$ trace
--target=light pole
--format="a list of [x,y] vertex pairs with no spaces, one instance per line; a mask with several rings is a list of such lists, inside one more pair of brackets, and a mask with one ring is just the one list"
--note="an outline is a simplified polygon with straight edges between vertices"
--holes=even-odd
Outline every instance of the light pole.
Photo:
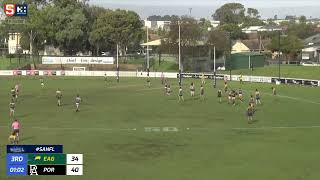
[[229,58],[229,64],[228,62],[229,66],[230,70],[229,68],[230,74],[230,81],[232,81],[232,61],[231,63],[232,56],[231,58],[232,50],[232,43],[231,36],[231,32],[228,32],[229,38],[229,49],[230,47],[229,51],[230,49]]
[[117,81],[119,84],[119,46],[117,42],[117,54],[116,59],[117,63],[116,61],[117,75]]
[[216,48],[214,45],[214,88],[216,88]]
[[149,54],[149,44],[148,46],[149,41],[149,37],[148,26],[147,28],[147,76],[149,76],[150,61]]
[[282,28],[280,27],[265,27],[258,30],[258,31],[262,32],[266,31],[267,32],[274,32],[278,31],[278,77],[280,81],[281,75],[281,70],[280,72],[281,68],[280,70],[281,66],[281,59],[280,61],[281,53],[281,34]]
[[179,56],[178,54],[179,58],[178,56],[179,60],[179,85],[180,87],[182,83],[182,79],[181,75],[182,71],[181,64],[181,26],[180,21],[178,21],[179,35]]
[[281,50],[280,37],[280,29],[278,32],[278,72],[279,82],[281,77],[280,70],[280,63],[281,65],[280,59],[280,57],[281,53],[280,55]]

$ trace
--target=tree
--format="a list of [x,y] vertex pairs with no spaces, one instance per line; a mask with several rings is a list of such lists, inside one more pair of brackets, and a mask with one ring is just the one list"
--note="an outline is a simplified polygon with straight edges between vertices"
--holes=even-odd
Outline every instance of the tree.
[[226,25],[219,26],[219,28],[221,31],[225,31],[229,33],[232,40],[242,39],[246,39],[247,37],[247,35],[246,34],[242,32],[242,30],[238,25],[234,24],[224,24]]
[[179,25],[180,23],[181,37],[181,65],[183,71],[183,65],[185,61],[186,56],[190,55],[190,52],[192,55],[192,48],[196,46],[197,44],[201,39],[202,35],[201,30],[199,26],[197,21],[193,18],[187,16],[183,16],[179,18],[174,18],[171,22],[170,26],[170,30],[167,35],[165,39],[162,43],[162,49],[173,54],[178,55],[179,35]]
[[305,24],[307,20],[306,17],[307,16],[300,16],[299,19],[299,23],[304,24]]
[[244,21],[241,27],[257,26],[262,26],[266,24],[261,20],[257,18],[253,17],[250,17],[248,16],[244,18]]
[[49,33],[47,35],[47,41],[52,44],[59,48],[66,54],[74,55],[77,52],[83,50],[83,41],[85,33],[85,28],[87,24],[87,20],[83,12],[83,9],[77,5],[71,4],[64,7],[56,6],[49,6],[47,10],[47,28]]
[[[304,46],[303,47],[303,42],[297,36],[293,35],[287,35],[289,36],[281,37],[280,38],[280,52],[282,52],[285,56],[287,61],[296,59],[296,58],[301,51]],[[269,49],[271,49],[271,51],[279,51],[279,38],[278,36],[274,36],[272,39],[270,46],[269,44]]]
[[208,20],[204,18],[201,18],[199,24],[200,27],[202,32],[204,33],[208,32],[208,29],[211,28],[212,28],[211,22]]
[[215,46],[216,50],[216,56],[218,57],[222,55],[223,55],[224,52],[230,51],[230,42],[227,34],[229,33],[227,32],[222,30],[216,29],[217,30],[210,31],[208,34],[208,39],[207,44],[212,46],[213,45]]
[[[139,44],[142,38],[143,33],[142,26],[143,26],[138,15],[134,11],[118,10],[112,11],[110,10],[100,15],[94,24],[93,30],[91,31],[89,40],[91,44],[95,46],[99,49],[103,44],[107,44],[109,47],[115,47],[117,43],[120,47],[120,50],[125,56],[130,47],[134,47]],[[112,49],[114,53],[114,48]]]
[[99,55],[99,49],[97,49],[97,47],[91,44],[89,38],[90,40],[90,34],[93,30],[94,24],[97,20],[99,16],[110,10],[108,10],[102,7],[94,6],[85,6],[84,10],[84,14],[85,14],[87,20],[87,24],[85,28],[84,42],[86,49],[91,50],[95,55]]
[[243,5],[239,3],[229,3],[225,4],[221,7],[215,11],[215,13],[211,16],[215,19],[220,21],[221,25],[228,24],[240,24],[243,20],[245,16],[245,9]]
[[248,8],[247,11],[248,16],[252,18],[260,18],[259,13],[260,12],[256,9],[252,8]]
[[307,24],[307,23],[303,21],[303,18],[302,21],[300,23],[290,22],[289,22],[287,26],[287,30],[286,33],[292,35],[296,36],[302,39],[304,39],[311,36],[316,34],[318,32],[315,32],[316,26],[316,25],[311,24]]

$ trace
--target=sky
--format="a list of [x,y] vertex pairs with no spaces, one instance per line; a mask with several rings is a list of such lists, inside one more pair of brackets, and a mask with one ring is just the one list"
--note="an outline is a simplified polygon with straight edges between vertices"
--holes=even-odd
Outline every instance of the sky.
[[223,0],[196,0],[198,1],[190,0],[136,0],[138,1],[130,0],[91,0],[92,3],[107,4],[112,4],[133,5],[145,5],[150,6],[148,5],[166,6],[170,5],[177,6],[181,5],[186,6],[198,6],[217,5],[221,5],[225,3],[232,2],[238,2],[247,5],[258,7],[277,7],[281,6],[285,7],[300,6],[320,6],[320,4],[319,0],[243,0],[237,1]]
[[304,15],[308,17],[315,17],[320,18],[320,0],[239,0],[237,1],[223,0],[159,0],[90,0],[89,3],[102,6],[113,9],[118,8],[133,10],[137,12],[143,19],[151,15],[164,15],[169,14],[184,15],[189,13],[189,8],[192,8],[192,16],[197,17],[210,17],[216,9],[226,3],[237,2],[243,4],[246,8],[250,7],[258,9],[263,19],[264,18],[270,18],[275,16],[273,15],[278,15],[279,18],[283,18],[287,15],[298,15],[296,16]]

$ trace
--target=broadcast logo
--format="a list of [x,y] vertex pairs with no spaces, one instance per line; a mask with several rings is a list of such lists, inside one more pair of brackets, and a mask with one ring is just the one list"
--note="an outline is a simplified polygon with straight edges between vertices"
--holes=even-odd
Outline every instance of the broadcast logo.
[[38,175],[37,170],[37,166],[35,165],[30,165],[30,169],[29,174],[32,175]]
[[33,159],[36,160],[41,160],[41,156],[37,156]]
[[8,17],[15,16],[27,16],[28,12],[28,5],[26,4],[5,4],[4,7],[4,11],[7,17],[8,15]]

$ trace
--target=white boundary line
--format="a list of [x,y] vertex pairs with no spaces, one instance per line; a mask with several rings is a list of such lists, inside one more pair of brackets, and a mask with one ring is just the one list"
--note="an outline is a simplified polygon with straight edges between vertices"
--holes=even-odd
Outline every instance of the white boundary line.
[[[318,126],[280,126],[260,127],[250,127],[230,128],[200,128],[202,127],[196,128],[180,128],[176,127],[178,131],[174,132],[189,131],[197,130],[199,131],[214,130],[218,129],[223,130],[264,130],[283,129],[319,129],[320,125],[316,125]],[[25,127],[22,129],[30,129],[49,130],[66,130],[85,131],[106,131],[110,132],[113,131],[136,131],[141,130],[145,131],[146,127],[138,128],[113,128],[115,129],[107,128],[84,128],[86,127],[80,128],[68,128],[60,127],[62,128],[38,127]],[[159,127],[160,129],[159,133],[160,132],[165,132],[167,131],[163,131],[163,127]],[[2,128],[10,128],[7,126],[0,126]],[[168,131],[168,132],[172,132],[173,131]]]
[[232,130],[264,130],[279,129],[313,129],[320,128],[320,126],[282,126],[278,127],[256,127],[248,128],[250,127],[246,128],[232,128]]

